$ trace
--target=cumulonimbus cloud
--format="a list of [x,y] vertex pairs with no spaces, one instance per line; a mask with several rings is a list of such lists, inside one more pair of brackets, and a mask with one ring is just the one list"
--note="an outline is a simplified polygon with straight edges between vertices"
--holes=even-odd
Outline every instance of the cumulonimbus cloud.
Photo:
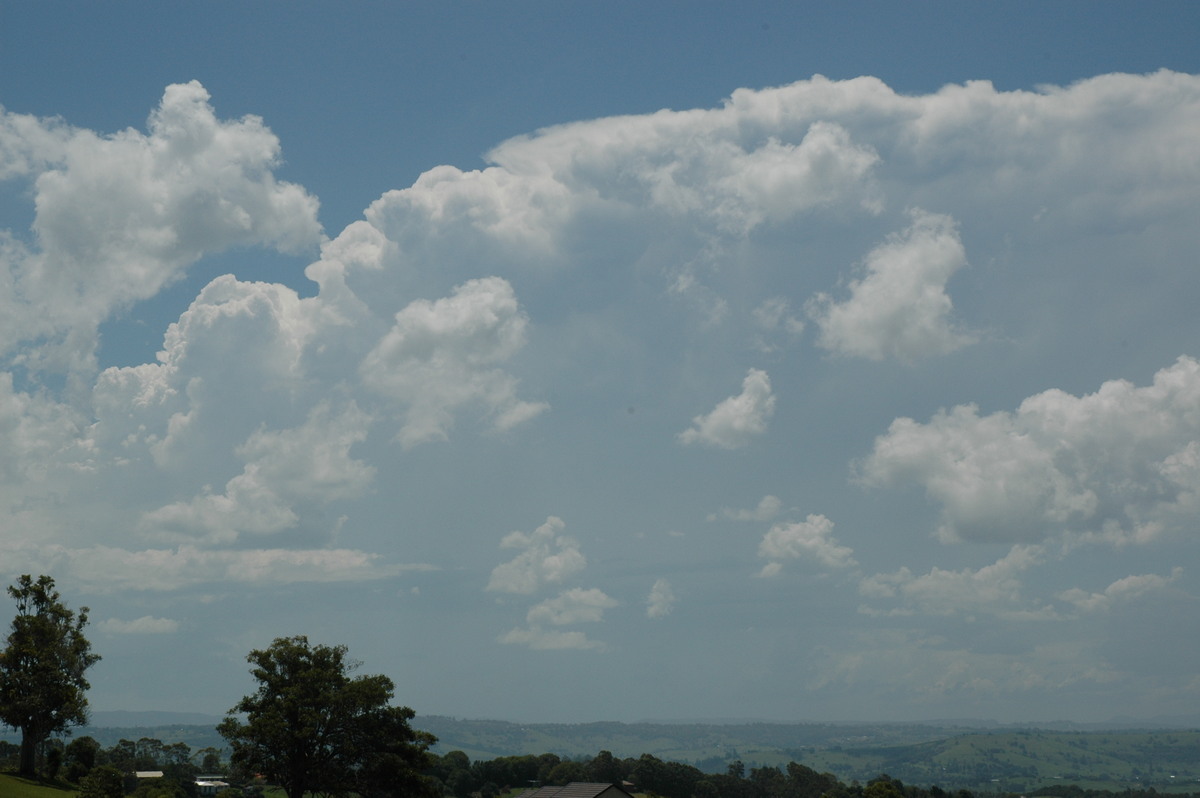
[[[320,556],[286,531],[314,529],[323,506],[367,497],[375,466],[357,451],[374,438],[410,447],[449,438],[462,418],[476,417],[493,433],[518,430],[548,408],[521,368],[521,356],[550,316],[583,318],[592,339],[645,353],[659,324],[690,333],[689,321],[669,316],[679,295],[707,298],[704,324],[766,357],[802,343],[797,309],[862,250],[824,266],[805,243],[822,235],[879,241],[844,294],[807,305],[826,351],[858,357],[915,359],[961,347],[974,335],[948,292],[951,275],[970,280],[964,243],[983,228],[1021,229],[1048,246],[1097,229],[1187,229],[1200,194],[1194,135],[1200,116],[1200,78],[1165,71],[1149,75],[1106,75],[1065,87],[1006,93],[979,81],[922,95],[900,95],[875,78],[833,82],[819,77],[765,90],[740,89],[717,108],[593,120],[554,127],[498,144],[480,171],[441,165],[372,203],[361,219],[323,240],[314,196],[277,178],[281,144],[261,119],[221,120],[198,82],[167,87],[145,130],[103,134],[0,111],[0,180],[26,181],[35,223],[29,231],[0,232],[0,506],[12,541],[24,545],[52,533],[64,552],[89,552],[97,540],[128,557],[170,533],[181,549],[144,549],[148,558],[194,565],[182,578],[228,579],[260,569],[270,578],[354,579],[395,573],[368,553],[341,548]],[[922,488],[942,509],[942,538],[1029,543],[1066,529],[1072,541],[1139,542],[1179,532],[1196,510],[1200,446],[1186,407],[1196,399],[1186,358],[1144,388],[1107,383],[1094,398],[1040,393],[1015,412],[985,415],[965,405],[921,422],[898,419],[858,470],[868,485]],[[305,272],[317,292],[222,275],[209,283],[166,331],[156,360],[95,371],[98,325],[161,293],[204,255],[238,246],[321,253]],[[726,448],[744,447],[767,429],[776,400],[766,370],[751,369],[741,389],[679,436],[680,441]],[[590,313],[573,313],[581,275],[607,279]],[[223,547],[246,544],[252,530],[272,543],[256,555]],[[326,405],[331,434],[321,439],[310,421]],[[311,444],[315,458],[296,457],[295,474],[280,459]],[[342,469],[344,480],[320,475],[322,463]],[[61,392],[45,374],[71,375]],[[565,343],[556,364],[573,362]]]

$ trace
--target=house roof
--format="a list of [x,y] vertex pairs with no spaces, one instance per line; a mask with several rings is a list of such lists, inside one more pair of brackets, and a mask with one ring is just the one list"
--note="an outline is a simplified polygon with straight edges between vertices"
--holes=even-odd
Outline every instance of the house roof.
[[517,798],[596,798],[611,790],[607,798],[619,798],[630,795],[619,786],[609,783],[572,782],[564,786],[556,786],[544,787],[534,790],[528,790],[520,794]]

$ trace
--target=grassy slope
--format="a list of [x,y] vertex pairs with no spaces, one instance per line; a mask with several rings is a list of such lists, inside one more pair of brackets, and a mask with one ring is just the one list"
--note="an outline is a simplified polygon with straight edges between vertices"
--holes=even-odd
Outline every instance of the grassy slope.
[[0,773],[0,796],[7,798],[72,798],[78,794],[75,789],[49,785],[28,779],[24,779],[8,773]]

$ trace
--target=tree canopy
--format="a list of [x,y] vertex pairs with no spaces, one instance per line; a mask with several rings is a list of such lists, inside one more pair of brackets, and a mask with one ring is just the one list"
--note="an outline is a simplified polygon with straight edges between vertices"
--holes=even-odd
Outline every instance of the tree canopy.
[[428,747],[437,741],[432,735],[412,729],[409,723],[415,713],[407,707],[391,707],[395,684],[383,675],[350,676],[358,664],[347,660],[345,646],[310,645],[306,636],[277,638],[267,649],[251,651],[247,658],[259,687],[233,707],[217,729],[232,747],[231,763],[243,772],[260,774],[285,790],[289,798],[301,798],[305,793],[338,794],[353,792],[372,798],[432,795],[430,782],[421,774],[429,765]]
[[19,772],[23,775],[35,776],[37,747],[51,735],[65,731],[70,725],[81,725],[87,722],[86,671],[99,660],[82,632],[88,621],[88,607],[82,607],[77,615],[63,604],[52,577],[41,575],[34,581],[30,575],[23,575],[7,591],[17,601],[17,612],[0,659],[0,721],[22,732]]

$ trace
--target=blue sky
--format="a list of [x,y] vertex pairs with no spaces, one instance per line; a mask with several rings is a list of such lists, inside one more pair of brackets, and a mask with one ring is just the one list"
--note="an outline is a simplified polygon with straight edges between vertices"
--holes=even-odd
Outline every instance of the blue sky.
[[0,8],[0,578],[49,572],[70,603],[93,608],[94,708],[223,712],[250,688],[244,655],[284,634],[347,645],[368,672],[386,672],[417,713],[537,721],[635,720],[649,718],[1098,720],[1195,712],[1200,472],[1200,321],[1195,314],[1200,108],[1196,4],[972,3],[44,4]]

